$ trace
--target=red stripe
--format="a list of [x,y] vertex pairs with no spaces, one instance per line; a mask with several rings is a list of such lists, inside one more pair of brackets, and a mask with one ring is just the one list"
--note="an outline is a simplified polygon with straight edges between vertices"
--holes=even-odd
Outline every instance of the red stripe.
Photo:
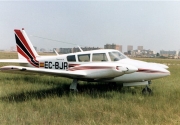
[[92,66],[79,66],[77,67],[69,68],[70,71],[81,70],[91,70],[94,69],[92,70],[97,69],[112,69],[114,67],[102,66],[104,67]]
[[72,67],[80,65],[81,64],[69,64],[69,67]]
[[142,72],[151,73],[167,73],[165,72],[164,72],[156,70],[144,69],[138,69],[137,73],[138,72]]

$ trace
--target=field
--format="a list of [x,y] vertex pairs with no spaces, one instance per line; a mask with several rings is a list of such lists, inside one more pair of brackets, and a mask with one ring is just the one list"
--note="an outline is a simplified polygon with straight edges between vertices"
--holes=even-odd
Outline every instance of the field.
[[[80,89],[79,93],[74,93],[69,91],[70,79],[57,77],[21,74],[12,74],[0,73],[0,124],[5,125],[27,125],[31,124],[36,125],[81,125],[105,125],[117,124],[128,125],[132,124],[145,125],[159,124],[168,125],[180,124],[180,65],[180,60],[166,59],[155,59],[140,59],[142,60],[152,62],[158,62],[168,64],[170,68],[171,76],[161,79],[153,80],[150,87],[153,91],[153,95],[142,95],[141,91],[143,87],[138,87],[124,88],[121,90],[118,88],[109,88],[106,84],[100,83],[92,83],[80,82]],[[0,59],[5,58],[17,58],[16,53],[0,53]],[[8,64],[1,63],[0,66]]]

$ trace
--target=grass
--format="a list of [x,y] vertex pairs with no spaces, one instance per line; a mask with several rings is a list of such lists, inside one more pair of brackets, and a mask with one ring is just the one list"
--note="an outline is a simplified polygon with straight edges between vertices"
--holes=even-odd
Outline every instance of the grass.
[[[105,83],[98,84],[92,83],[88,84],[85,82],[80,82],[80,89],[79,93],[74,93],[69,91],[69,86],[72,80],[65,78],[47,76],[11,74],[0,73],[0,123],[4,125],[26,125],[30,124],[39,125],[49,125],[51,124],[68,125],[72,124],[77,125],[90,125],[119,124],[128,125],[133,124],[144,125],[161,124],[170,125],[168,124],[176,125],[180,124],[180,108],[179,104],[180,94],[180,67],[178,64],[180,60],[160,59],[142,59],[146,61],[166,63],[174,65],[169,65],[171,73],[171,76],[161,79],[153,80],[151,87],[153,91],[153,95],[149,96],[143,96],[141,93],[142,87],[128,88],[124,88],[121,90],[117,88],[109,88]],[[0,54],[0,58],[6,57],[9,58],[8,53],[5,57],[4,53]],[[10,54],[11,58],[16,58],[16,53]],[[136,94],[132,94],[135,90]]]

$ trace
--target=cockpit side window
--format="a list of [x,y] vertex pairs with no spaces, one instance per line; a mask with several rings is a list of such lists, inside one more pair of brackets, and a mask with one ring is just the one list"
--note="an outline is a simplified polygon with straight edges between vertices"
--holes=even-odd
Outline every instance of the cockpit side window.
[[114,52],[109,52],[109,54],[111,61],[116,61],[127,58],[127,57],[120,53],[121,52],[112,51]]
[[78,61],[81,62],[89,62],[90,60],[90,54],[80,54],[82,55],[78,55]]
[[67,57],[67,61],[70,62],[76,62],[76,60],[75,55],[70,55],[68,56]]
[[108,61],[106,54],[107,53],[93,53],[92,60],[94,62],[104,61]]

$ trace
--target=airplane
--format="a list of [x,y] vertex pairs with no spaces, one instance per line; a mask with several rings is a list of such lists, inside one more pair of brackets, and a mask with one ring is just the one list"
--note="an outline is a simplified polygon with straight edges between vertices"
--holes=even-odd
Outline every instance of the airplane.
[[38,55],[26,33],[23,27],[22,30],[18,29],[14,29],[17,49],[18,55],[18,59],[0,59],[0,62],[13,63],[19,63],[20,66],[13,65],[9,66],[4,66],[0,68],[0,72],[21,73],[34,73],[43,74],[62,77],[66,77],[72,79],[72,82],[69,88],[75,91],[78,91],[77,85],[78,81],[97,82],[103,82],[111,84],[115,84],[117,83],[123,86],[138,86],[143,85],[146,87],[142,89],[142,93],[150,93],[153,91],[149,87],[151,80],[160,78],[165,77],[170,75],[170,72],[167,70],[168,66],[163,64],[157,63],[153,63],[142,61],[131,59],[126,56],[118,50],[110,49],[104,49],[87,51],[83,51],[79,52],[60,55],[58,54],[54,56],[42,56]]

